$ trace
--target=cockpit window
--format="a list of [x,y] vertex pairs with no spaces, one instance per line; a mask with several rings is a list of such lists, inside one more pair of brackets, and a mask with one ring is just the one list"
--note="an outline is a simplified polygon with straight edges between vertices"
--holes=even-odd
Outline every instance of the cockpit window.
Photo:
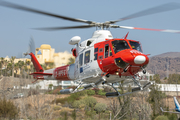
[[130,44],[132,48],[137,50],[141,52],[142,52],[141,45],[140,46],[139,42],[129,41]]
[[116,40],[112,41],[112,46],[114,50],[115,54],[116,53],[122,50],[126,49],[130,49],[130,48],[126,41],[122,40]]

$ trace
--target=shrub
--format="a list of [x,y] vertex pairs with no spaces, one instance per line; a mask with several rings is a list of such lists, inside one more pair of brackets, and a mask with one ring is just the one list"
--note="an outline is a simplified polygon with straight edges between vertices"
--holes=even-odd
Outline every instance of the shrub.
[[56,104],[60,103],[63,104],[67,101],[68,97],[64,98],[58,98],[52,101],[52,103],[56,103]]
[[95,94],[98,94],[99,88],[93,88],[92,90],[96,91],[95,92]]
[[49,90],[51,91],[48,91],[48,94],[53,94],[53,90]]
[[85,106],[85,102],[84,99],[80,99],[82,100],[78,100],[74,101],[73,106],[73,107],[77,108],[81,108]]
[[111,92],[112,91],[110,87],[105,87],[104,90],[104,92]]
[[32,89],[28,92],[28,96],[35,95],[39,94],[40,93],[36,90]]
[[60,114],[61,115],[63,116],[64,120],[68,120],[68,111],[64,110],[65,111],[61,111]]
[[60,92],[58,91],[62,90],[62,87],[60,86],[56,86],[55,88],[54,86],[53,94],[60,94]]
[[163,115],[161,115],[157,117],[156,116],[155,120],[168,120],[168,117]]
[[56,110],[60,110],[62,108],[59,106],[54,106],[53,110],[54,108],[55,112]]
[[107,93],[102,91],[104,90],[100,90],[98,91],[98,95],[100,95],[105,96],[106,94]]
[[99,113],[104,112],[106,110],[107,106],[106,104],[102,103],[97,103],[94,108],[96,112],[97,111]]
[[73,90],[76,89],[76,86],[69,86],[65,89],[68,89],[72,88]]
[[74,119],[72,120],[76,120],[76,115],[77,117],[76,112],[76,110],[74,108],[74,110],[71,115],[71,117]]
[[[87,91],[85,90],[83,91],[77,92],[76,94],[79,96],[83,96],[87,95]],[[76,93],[74,93],[74,94],[75,94]]]
[[[92,117],[96,115],[96,111],[92,110],[88,111],[85,111],[85,115],[91,118],[94,118]],[[91,119],[90,118],[90,120],[91,120]]]
[[178,118],[176,114],[170,114],[167,116],[169,119],[170,120],[177,120]]
[[58,98],[52,101],[52,103],[56,103],[56,104],[60,103],[63,104],[67,103],[70,104],[74,104],[72,103],[76,100],[79,100],[81,95],[85,93],[80,93],[79,92],[71,94],[69,97],[63,98]]
[[87,95],[95,95],[95,91],[91,89],[87,90]]
[[97,100],[95,98],[91,97],[87,96],[89,97],[85,97],[84,100],[86,105],[90,107],[93,107],[97,102]]
[[13,103],[13,102],[6,100],[6,98],[2,98],[4,99],[0,99],[0,114],[1,118],[5,118],[14,119],[18,116],[19,110]]
[[48,90],[49,89],[51,89],[52,91],[53,85],[54,84],[49,84]]

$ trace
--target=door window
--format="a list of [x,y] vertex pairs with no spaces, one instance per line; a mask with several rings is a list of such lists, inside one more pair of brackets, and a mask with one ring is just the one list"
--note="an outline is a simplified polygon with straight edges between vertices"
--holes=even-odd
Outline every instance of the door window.
[[97,60],[98,54],[98,48],[95,48],[94,51],[94,60]]
[[105,53],[104,57],[107,58],[109,53],[109,44],[106,44],[105,47]]
[[84,64],[85,64],[90,62],[90,50],[88,51],[86,51],[85,54]]
[[82,66],[83,62],[83,54],[84,53],[80,54],[79,59],[79,66]]

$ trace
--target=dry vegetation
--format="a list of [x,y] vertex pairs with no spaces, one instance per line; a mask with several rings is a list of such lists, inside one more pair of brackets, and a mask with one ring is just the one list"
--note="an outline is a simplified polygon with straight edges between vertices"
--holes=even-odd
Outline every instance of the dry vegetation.
[[[97,112],[93,112],[91,113],[86,111],[85,109],[87,109],[83,105],[78,108],[75,108],[70,106],[66,103],[62,104],[60,103],[54,104],[56,103],[52,103],[52,101],[60,98],[66,98],[70,96],[71,95],[55,95],[46,94],[42,95],[33,95],[26,98],[21,98],[12,100],[15,105],[19,107],[20,111],[19,114],[19,118],[30,119],[35,118],[33,119],[48,120],[59,120],[67,118],[69,120],[73,120],[73,115],[74,109],[76,112],[76,120],[82,119],[81,120],[99,118],[99,114]],[[128,119],[138,120],[141,116],[141,118],[145,118],[151,120],[151,118],[149,117],[152,113],[151,105],[147,102],[146,98],[147,98],[146,93],[138,93],[131,97],[131,104],[127,107],[131,108],[130,114],[125,112],[120,116],[125,116],[126,114],[130,115]],[[116,98],[107,98],[104,96],[96,95],[92,96],[92,97],[96,99],[97,103],[102,103],[107,105],[108,109],[104,112],[100,116],[102,120],[106,119],[109,120],[111,115],[112,119],[114,117],[113,114],[115,115],[120,111],[122,112],[123,107],[119,107],[119,100]],[[170,109],[174,109],[174,105],[173,98],[171,97],[167,97],[169,98],[164,99],[164,103],[168,105]],[[88,96],[83,96],[81,99],[82,99]]]
[[[154,119],[159,115],[163,115],[159,108],[161,105],[166,111],[166,108],[172,109],[174,108],[174,104],[172,96],[163,96],[166,94],[153,89],[150,95],[150,92],[139,92],[131,95],[115,98],[106,98],[104,95],[105,92],[111,91],[111,89],[105,87],[103,90],[96,89],[79,92],[74,94],[67,95],[57,94],[61,88],[57,87],[55,90],[51,91],[43,92],[37,89],[29,90],[27,92],[27,96],[21,98],[15,99],[10,99],[13,103],[15,108],[17,108],[18,112],[16,118],[19,119],[42,120],[80,120],[78,119],[85,120],[92,120],[96,119],[105,120],[113,119],[132,120],[138,120],[140,119],[145,120],[149,120]],[[11,93],[16,93],[15,91],[7,92],[7,89],[2,89],[4,94],[1,94],[1,98],[5,98],[2,96]],[[0,81],[6,84],[10,84],[5,81]],[[2,114],[0,114],[0,118],[3,118]],[[178,118],[175,115],[174,120]],[[119,92],[123,92],[122,88],[119,88],[122,90]],[[20,89],[24,92],[25,90]],[[4,118],[9,118],[8,116]],[[6,115],[10,115],[9,113]]]

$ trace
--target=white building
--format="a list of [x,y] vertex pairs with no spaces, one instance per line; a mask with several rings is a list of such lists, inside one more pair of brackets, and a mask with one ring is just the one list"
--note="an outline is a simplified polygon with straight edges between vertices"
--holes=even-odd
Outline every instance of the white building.
[[172,93],[172,91],[177,92],[175,91],[180,91],[180,84],[155,84],[158,85],[160,87],[160,91],[165,91],[163,92],[167,91],[171,91]]

